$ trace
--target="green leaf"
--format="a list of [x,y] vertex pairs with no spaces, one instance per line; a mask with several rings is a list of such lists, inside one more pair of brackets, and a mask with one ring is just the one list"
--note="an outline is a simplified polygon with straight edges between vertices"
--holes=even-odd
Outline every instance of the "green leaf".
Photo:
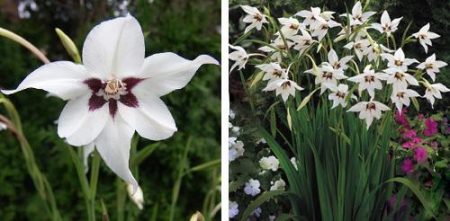
[[316,89],[312,91],[309,95],[304,98],[297,109],[297,111],[301,110],[310,100],[313,94],[321,88],[316,88]]
[[276,190],[278,191],[273,191],[265,192],[263,193],[248,205],[246,210],[243,213],[240,220],[243,221],[247,221],[248,218],[252,212],[264,203],[276,197],[287,194],[287,192],[283,190]]

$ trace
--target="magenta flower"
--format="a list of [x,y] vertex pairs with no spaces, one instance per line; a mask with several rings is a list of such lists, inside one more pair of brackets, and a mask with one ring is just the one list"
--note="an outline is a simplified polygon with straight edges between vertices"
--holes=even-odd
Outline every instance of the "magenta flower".
[[405,149],[410,149],[414,147],[415,145],[415,143],[411,141],[408,141],[404,143],[403,142],[402,147]]
[[435,121],[431,118],[427,118],[425,121],[425,130],[423,132],[424,135],[429,137],[432,136],[438,132],[437,126],[438,126],[437,122]]
[[395,121],[399,124],[406,128],[409,128],[410,126],[405,114],[403,114],[407,112],[407,111],[404,107],[401,112],[397,111],[395,113]]
[[419,147],[415,149],[414,154],[414,158],[417,162],[422,163],[427,160],[428,155],[426,149],[422,147]]
[[405,173],[408,174],[412,172],[414,168],[414,164],[412,160],[408,158],[406,159],[402,162],[401,170]]
[[416,138],[417,133],[416,132],[414,129],[408,129],[410,130],[406,130],[403,134],[403,137],[406,139],[411,139],[411,140],[415,138]]

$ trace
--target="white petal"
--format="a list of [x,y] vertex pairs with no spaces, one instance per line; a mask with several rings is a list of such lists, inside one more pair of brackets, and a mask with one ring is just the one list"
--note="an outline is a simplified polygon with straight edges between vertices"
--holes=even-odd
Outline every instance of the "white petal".
[[141,69],[145,56],[145,50],[144,37],[140,26],[137,20],[132,15],[126,15],[128,16],[114,19],[103,22],[93,28],[89,33],[85,41],[83,48],[83,62],[87,68],[100,78],[105,79],[115,76],[121,78],[134,75]]
[[86,69],[81,65],[66,61],[57,61],[59,62],[54,62],[41,66],[26,77],[15,90],[2,90],[2,93],[7,94],[11,94],[30,88],[42,89],[63,99],[66,100],[77,97],[84,93],[88,92],[89,88],[82,82],[90,77],[87,73]]
[[213,64],[218,65],[218,62],[212,57],[205,55],[201,55],[192,61],[183,58],[173,53],[167,52],[169,53],[163,53],[155,54],[146,58],[144,64],[143,68],[140,73],[142,73],[137,77],[148,78],[137,85],[134,89],[134,91],[143,90],[151,91],[158,96],[162,96],[172,91],[185,87],[188,82],[189,82],[200,67],[205,64]]
[[139,102],[139,107],[133,108],[126,106],[120,103],[118,105],[118,111],[125,121],[138,132],[141,136],[151,140],[161,140],[166,139],[172,136],[177,129],[173,118],[169,110],[162,100],[159,98],[148,95],[136,94]]
[[117,116],[114,118],[109,118],[105,128],[96,140],[95,139],[96,148],[102,158],[110,169],[120,177],[128,183],[132,184],[135,190],[137,190],[138,185],[129,168],[130,149],[131,141],[134,131],[129,125],[125,123],[121,117]]

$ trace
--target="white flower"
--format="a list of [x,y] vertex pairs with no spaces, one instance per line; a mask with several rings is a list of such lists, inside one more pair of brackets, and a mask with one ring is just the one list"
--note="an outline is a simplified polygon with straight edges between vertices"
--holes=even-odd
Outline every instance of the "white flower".
[[381,24],[379,23],[373,23],[371,27],[377,30],[381,33],[385,33],[389,36],[390,35],[398,29],[398,26],[400,22],[402,19],[402,17],[398,18],[395,19],[391,21],[391,19],[387,11],[385,10],[382,15],[381,18]]
[[1,122],[0,123],[0,131],[5,130],[7,129],[7,125]]
[[325,19],[321,17],[321,9],[318,7],[311,7],[311,11],[306,10],[302,10],[302,11],[296,13],[295,16],[299,16],[305,18],[303,22],[303,24],[311,26],[316,26],[318,22],[319,23],[326,23],[326,21]]
[[193,60],[187,60],[173,53],[161,53],[145,58],[144,36],[137,20],[131,15],[103,22],[95,27],[88,35],[83,47],[83,65],[76,64],[68,61],[59,61],[46,64],[29,74],[20,84],[16,90],[2,90],[6,94],[12,94],[28,88],[42,89],[56,96],[68,101],[61,114],[58,121],[58,135],[72,145],[81,146],[94,143],[97,150],[107,165],[120,177],[137,188],[138,184],[129,169],[130,145],[132,137],[135,131],[143,137],[152,140],[161,140],[170,137],[177,129],[173,118],[167,107],[160,98],[174,90],[182,88],[187,84],[201,65],[206,64],[218,64],[216,60],[209,56],[202,55]]
[[274,171],[274,172],[278,170],[279,166],[279,162],[277,158],[274,156],[271,156],[267,157],[262,157],[260,161],[259,162],[260,167],[265,170],[270,170]]
[[83,147],[83,162],[85,170],[85,172],[86,174],[89,170],[88,160],[90,155],[92,154],[95,149],[95,144],[93,143],[91,143]]
[[341,15],[341,16],[350,18],[350,26],[361,25],[367,21],[372,15],[377,14],[373,11],[365,12],[363,14],[361,2],[359,1],[353,6],[352,10],[352,14],[345,14]]
[[292,157],[290,160],[296,170],[298,170],[297,161],[295,157]]
[[348,111],[351,112],[360,112],[359,114],[359,118],[361,119],[365,119],[368,130],[374,119],[380,119],[382,114],[382,111],[386,111],[391,109],[390,108],[380,102],[371,100],[372,101],[366,102],[363,101],[358,103],[351,107]]
[[348,68],[347,63],[354,57],[352,56],[346,56],[339,60],[339,58],[337,55],[337,54],[334,49],[331,49],[328,54],[328,63],[336,70],[344,70],[344,71]]
[[260,144],[266,144],[267,143],[265,139],[263,138],[260,139],[255,143],[259,145]]
[[231,73],[234,69],[234,68],[238,67],[238,70],[245,69],[245,66],[249,59],[251,55],[247,54],[247,53],[244,48],[243,48],[239,46],[234,46],[230,45],[229,47],[235,50],[229,54],[229,59],[235,61],[230,70]]
[[275,181],[274,183],[273,181],[271,188],[270,186],[270,191],[283,190],[285,190],[286,186],[286,185],[285,181],[281,178],[280,179]]
[[426,61],[418,65],[417,68],[420,69],[424,70],[425,69],[427,74],[430,76],[433,81],[435,81],[435,73],[439,73],[440,71],[439,69],[443,67],[447,66],[447,63],[442,61],[436,60],[436,57],[434,53],[433,55],[432,55],[426,59]]
[[250,23],[250,25],[246,28],[244,33],[246,33],[248,32],[254,28],[256,28],[258,31],[261,30],[263,24],[268,22],[265,15],[260,12],[257,8],[246,5],[241,5],[241,8],[248,14],[244,17],[243,22],[246,23]]
[[324,62],[319,68],[315,70],[314,68],[309,70],[305,71],[305,73],[310,73],[315,75],[316,76],[315,80],[315,84],[320,84],[321,88],[321,94],[325,92],[326,90],[337,86],[337,80],[345,79],[348,77],[343,74],[344,72],[343,70],[337,69],[339,70],[334,69],[332,65],[328,63]]
[[442,92],[449,92],[450,90],[449,88],[448,88],[444,85],[440,83],[435,83],[437,84],[430,84],[432,85],[427,84],[425,93],[424,97],[428,100],[432,106],[433,107],[435,100],[435,98],[442,99],[441,91]]
[[389,75],[385,75],[387,84],[392,84],[394,90],[407,89],[408,85],[412,85],[417,86],[419,85],[418,81],[411,75],[405,72],[394,69],[385,69],[387,70],[383,70]]
[[346,102],[346,98],[348,94],[348,85],[344,84],[340,84],[336,87],[331,88],[329,89],[333,92],[329,94],[328,99],[333,101],[332,109],[340,105],[343,107],[346,107],[347,103]]
[[234,119],[236,115],[234,111],[231,109],[229,111],[229,117],[232,121]]
[[242,141],[238,141],[234,142],[234,141],[230,143],[229,144],[229,160],[230,162],[233,161],[238,158],[242,156],[244,156],[243,155],[245,151],[244,147],[244,143]]
[[364,54],[365,56],[366,50],[370,45],[370,44],[369,40],[365,39],[361,39],[354,42],[350,42],[343,47],[351,50],[352,48],[360,61],[362,61]]
[[273,53],[271,57],[274,60],[278,60],[276,61],[281,62],[282,58],[282,52],[288,51],[289,47],[290,49],[294,43],[290,41],[288,40],[290,39],[285,39],[286,41],[286,45],[285,42],[280,36],[279,36],[271,42],[270,46],[264,46],[257,49],[259,50],[268,53]]
[[313,37],[317,37],[317,38],[319,41],[323,39],[328,32],[328,29],[341,26],[338,22],[335,21],[330,19],[324,23],[321,22],[317,23],[316,23],[311,27],[313,31],[311,34]]
[[430,24],[428,23],[420,29],[419,32],[412,34],[415,38],[418,38],[420,43],[423,47],[424,48],[426,53],[428,52],[428,45],[431,46],[432,46],[432,44],[431,40],[434,39],[438,38],[441,36],[437,34],[429,31],[430,27]]
[[302,34],[303,35],[296,35],[289,38],[294,42],[294,49],[300,51],[300,55],[301,54],[315,42],[316,42],[308,32],[302,29],[300,30]]
[[372,70],[370,65],[366,66],[362,74],[357,75],[353,77],[348,78],[349,81],[355,82],[359,84],[358,89],[360,93],[364,90],[368,90],[367,91],[371,97],[374,97],[375,93],[375,89],[381,90],[382,88],[382,84],[380,80],[385,80],[386,78],[384,74],[377,73],[376,74],[374,70]]
[[291,17],[289,18],[278,18],[278,20],[282,26],[281,29],[280,29],[286,39],[297,34],[300,29],[304,29],[305,28],[304,24],[300,23],[297,19]]
[[388,68],[390,68],[398,70],[405,72],[408,70],[408,66],[414,63],[418,63],[419,62],[415,59],[405,58],[405,55],[402,49],[400,47],[395,53],[394,55],[387,53],[382,53],[381,56],[384,59],[388,61],[388,65],[387,63]]
[[269,221],[275,221],[277,217],[274,215],[270,215],[269,217]]
[[143,209],[144,199],[144,197],[142,189],[139,186],[135,192],[134,187],[132,184],[128,184],[127,186],[127,190],[130,198],[141,211]]
[[250,215],[251,216],[260,217],[262,212],[262,209],[259,207],[255,209]]
[[263,77],[263,80],[267,80],[272,81],[278,79],[285,78],[287,74],[286,71],[286,69],[281,68],[280,64],[272,62],[273,63],[265,64],[258,65],[255,67],[261,70],[265,73]]
[[254,179],[250,179],[249,181],[245,183],[244,192],[248,195],[255,196],[259,194],[261,192],[260,187],[260,183],[259,181]]
[[271,91],[275,90],[276,94],[276,96],[281,95],[282,98],[285,103],[290,95],[294,97],[295,97],[295,91],[297,90],[301,90],[305,89],[299,86],[295,82],[290,80],[287,78],[280,78],[282,79],[277,79],[270,82],[268,84],[263,90],[264,91]]
[[391,96],[391,99],[392,101],[398,109],[398,110],[400,114],[403,106],[404,105],[408,107],[410,104],[410,98],[413,97],[417,97],[421,96],[415,91],[410,89],[408,89],[404,88],[406,89],[394,90]]
[[239,207],[238,203],[234,201],[230,201],[229,204],[229,218],[233,218],[237,216],[239,213],[239,208],[237,207]]

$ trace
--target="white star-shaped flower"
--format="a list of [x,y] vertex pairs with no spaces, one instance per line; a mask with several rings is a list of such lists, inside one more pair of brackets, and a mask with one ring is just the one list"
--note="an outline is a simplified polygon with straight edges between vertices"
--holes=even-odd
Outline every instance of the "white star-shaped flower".
[[237,67],[239,68],[237,70],[245,69],[245,67],[248,61],[251,56],[260,55],[258,54],[247,54],[247,53],[243,47],[237,46],[229,45],[229,47],[236,51],[234,51],[229,54],[229,59],[235,62],[230,69],[230,73],[231,72]]
[[297,19],[291,17],[289,18],[278,18],[278,20],[282,26],[281,29],[280,29],[286,39],[297,34],[300,29],[304,29],[305,28],[304,24],[300,23]]
[[347,63],[354,57],[352,56],[346,56],[341,59],[340,60],[335,50],[333,49],[331,49],[328,54],[328,63],[336,70],[342,70],[344,71],[348,68]]
[[263,77],[263,80],[267,80],[271,81],[285,77],[287,77],[286,69],[281,68],[280,64],[279,63],[271,62],[273,63],[265,64],[258,65],[255,67],[261,70],[265,73]]
[[387,53],[382,53],[381,56],[384,59],[388,61],[388,65],[387,63],[388,68],[396,69],[400,71],[406,72],[408,70],[408,66],[414,63],[418,63],[419,62],[415,59],[405,58],[405,55],[402,49],[400,47],[395,53],[394,55]]
[[350,14],[342,14],[341,16],[350,18],[350,26],[361,25],[365,23],[372,15],[373,15],[377,13],[372,11],[364,12],[363,13],[361,2],[359,1],[353,6],[352,11],[352,13]]
[[340,84],[336,87],[333,87],[329,89],[333,92],[328,95],[328,99],[333,101],[332,109],[340,105],[343,107],[347,107],[345,106],[347,105],[346,98],[348,94],[348,85],[344,84]]
[[377,101],[372,100],[368,102],[363,101],[356,104],[349,109],[348,112],[359,112],[359,117],[360,119],[364,119],[366,121],[367,129],[369,128],[372,123],[374,119],[380,119],[382,115],[382,111],[386,111],[390,110],[390,108],[383,104]]
[[344,75],[344,71],[339,69],[334,69],[332,65],[326,62],[323,62],[320,67],[315,70],[314,68],[309,70],[305,71],[305,73],[309,73],[315,75],[315,84],[320,84],[321,88],[321,94],[325,92],[326,90],[337,86],[337,84],[338,80],[345,79],[348,77]]
[[395,105],[399,112],[400,114],[403,106],[404,104],[407,108],[410,104],[410,98],[413,97],[420,97],[420,96],[416,91],[409,89],[402,89],[398,90],[394,90],[391,96],[391,99],[392,101]]
[[355,53],[359,60],[360,61],[362,61],[367,49],[370,45],[370,41],[366,39],[361,39],[354,42],[350,42],[343,47],[351,50],[353,49]]
[[371,97],[375,97],[375,89],[381,90],[382,88],[382,84],[380,80],[385,80],[386,78],[384,74],[379,73],[375,73],[375,71],[371,69],[371,65],[367,65],[369,66],[366,66],[362,74],[357,75],[353,77],[348,78],[348,80],[353,82],[358,83],[358,89],[360,93],[364,90],[368,90],[367,91]]
[[341,26],[342,25],[335,21],[330,19],[331,20],[328,20],[324,23],[318,22],[311,26],[312,31],[313,30],[311,34],[314,37],[318,37],[316,38],[320,41],[325,37],[328,32],[329,29],[332,28]]
[[288,39],[284,39],[286,40],[286,45],[285,42],[280,36],[279,36],[271,42],[270,46],[264,46],[257,49],[266,53],[273,53],[271,57],[274,60],[281,62],[282,58],[282,52],[285,52],[289,50],[289,49],[295,44]]
[[294,43],[294,49],[299,51],[301,55],[307,49],[315,42],[316,42],[309,33],[305,30],[301,29],[300,32],[301,30],[302,35],[297,35],[293,36],[290,38]]
[[260,30],[261,30],[263,24],[268,22],[265,15],[260,12],[256,7],[252,7],[247,5],[241,5],[241,8],[248,14],[244,17],[243,22],[245,23],[249,23],[250,25],[246,27],[244,34],[250,31],[255,28],[259,31]]
[[263,90],[264,91],[271,91],[275,90],[276,94],[276,96],[281,95],[282,98],[284,102],[286,102],[289,96],[295,97],[295,91],[297,90],[301,90],[305,89],[297,85],[297,83],[287,78],[280,78],[282,79],[277,79],[270,82],[268,84]]
[[447,66],[447,63],[442,61],[436,60],[436,58],[435,54],[433,54],[425,60],[426,61],[422,63],[417,66],[417,68],[422,70],[426,70],[426,73],[430,76],[434,83],[436,75],[435,74],[440,72],[440,68]]
[[418,39],[419,39],[420,44],[422,45],[425,50],[426,54],[428,51],[428,46],[432,46],[432,44],[431,40],[434,39],[438,38],[441,36],[437,34],[429,31],[430,27],[430,24],[428,23],[420,29],[419,32],[413,34],[411,35]]
[[41,89],[68,101],[61,114],[58,121],[58,135],[74,146],[82,146],[93,144],[106,164],[120,177],[128,183],[132,183],[136,191],[138,185],[129,168],[130,146],[132,137],[135,131],[143,137],[152,140],[160,140],[169,138],[177,129],[173,118],[167,107],[160,98],[174,90],[185,87],[200,66],[204,64],[219,64],[216,60],[209,56],[202,55],[191,61],[183,58],[173,53],[160,53],[145,58],[144,35],[138,22],[132,15],[128,15],[103,22],[92,29],[88,35],[84,44],[82,53],[83,65],[77,64],[67,61],[59,61],[46,64],[29,74],[20,84],[16,90],[2,90],[6,94],[12,94],[28,88]]
[[370,26],[373,26],[371,27],[377,30],[381,33],[386,33],[388,36],[395,32],[398,28],[398,26],[400,22],[402,19],[402,17],[398,18],[395,19],[391,21],[391,19],[387,11],[385,10],[382,15],[381,18],[381,23],[374,23]]
[[424,97],[429,101],[432,106],[433,109],[435,107],[433,107],[435,100],[435,98],[440,99],[442,99],[442,95],[441,92],[445,93],[450,91],[450,89],[448,88],[444,85],[440,83],[436,83],[437,84],[429,84],[426,86],[425,95],[422,97]]
[[405,89],[410,85],[419,86],[419,84],[415,77],[405,72],[399,70],[393,69],[388,69],[384,70],[387,74],[386,79],[387,84],[392,84],[394,90],[400,90]]
[[296,13],[295,16],[299,16],[305,18],[303,22],[304,25],[305,23],[305,26],[317,26],[317,23],[326,23],[326,21],[321,15],[321,9],[318,7],[311,7],[311,11],[306,10],[302,10],[302,11]]
[[261,184],[260,184],[259,180],[251,179],[249,181],[245,183],[244,192],[248,195],[254,196],[258,195],[261,191],[260,188]]

